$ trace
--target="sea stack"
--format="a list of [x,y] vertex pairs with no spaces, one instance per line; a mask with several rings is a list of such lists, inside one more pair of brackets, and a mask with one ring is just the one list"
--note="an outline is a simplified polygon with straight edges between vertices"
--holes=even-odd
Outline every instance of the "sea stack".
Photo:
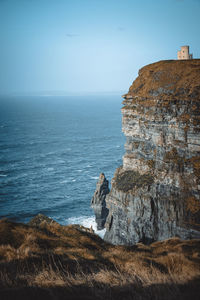
[[95,216],[97,225],[97,229],[100,230],[104,229],[105,222],[108,215],[108,210],[106,206],[106,201],[105,203],[106,196],[109,192],[109,183],[104,174],[102,172],[99,177],[99,179],[96,185],[96,189],[91,201],[91,206],[93,209],[95,213]]
[[162,61],[145,66],[139,71],[139,75],[130,87],[129,92],[124,97],[122,112],[122,129],[126,137],[125,152],[123,159],[123,165],[117,169],[111,183],[112,185],[110,193],[106,197],[106,206],[109,212],[105,225],[106,229],[105,240],[114,244],[131,245],[141,241],[147,243],[154,241],[167,239],[176,235],[183,239],[200,238],[200,60],[171,61]]

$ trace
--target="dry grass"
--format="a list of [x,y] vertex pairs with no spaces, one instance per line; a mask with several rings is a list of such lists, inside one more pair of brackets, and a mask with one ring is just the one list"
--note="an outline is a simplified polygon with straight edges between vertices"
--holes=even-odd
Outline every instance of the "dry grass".
[[[159,99],[166,100],[173,100],[177,99],[179,101],[182,99],[187,100],[192,99],[196,99],[196,101],[199,101],[200,91],[199,85],[200,75],[200,62],[199,58],[194,60],[186,60],[182,61],[178,60],[170,60],[161,61],[148,65],[139,70],[139,75],[130,87],[128,95],[133,97],[136,95],[144,98],[148,97],[148,101],[144,101],[144,105],[149,106],[153,106],[157,103],[152,100],[158,97]],[[196,111],[198,111],[197,107],[192,108]],[[168,103],[165,104],[164,101],[162,105],[168,105]]]
[[141,243],[131,247],[114,246],[104,242],[96,235],[81,231],[77,226],[61,226],[57,224],[43,224],[42,228],[36,228],[22,224],[13,223],[3,220],[0,224],[0,299],[102,299],[190,299],[199,299],[200,285],[200,240],[182,241],[176,238],[154,243],[148,246]]

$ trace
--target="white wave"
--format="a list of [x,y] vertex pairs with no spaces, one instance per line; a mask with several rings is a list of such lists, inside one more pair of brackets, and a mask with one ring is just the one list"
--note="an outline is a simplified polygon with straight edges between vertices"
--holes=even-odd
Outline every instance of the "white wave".
[[46,153],[46,155],[51,155],[57,153],[54,151],[49,151],[51,152]]
[[57,162],[58,163],[62,164],[66,162],[65,161],[60,159],[58,159]]
[[69,182],[69,180],[64,180],[60,182],[60,184],[64,184]]
[[83,170],[82,169],[78,169],[77,172],[83,172]]
[[46,169],[48,170],[46,171],[53,171],[55,169],[51,167],[50,167]]
[[68,178],[70,179],[67,179],[60,181],[60,184],[63,184],[72,182],[76,182],[76,179],[72,178]]
[[0,174],[0,177],[7,177],[7,175],[5,174]]
[[97,176],[90,176],[90,178],[96,180],[100,178]]
[[87,228],[92,228],[96,234],[100,236],[103,240],[103,238],[105,234],[106,229],[101,230],[97,230],[97,225],[94,216],[82,216],[78,217],[72,217],[66,220],[67,221],[67,225],[72,224],[78,224],[83,226]]

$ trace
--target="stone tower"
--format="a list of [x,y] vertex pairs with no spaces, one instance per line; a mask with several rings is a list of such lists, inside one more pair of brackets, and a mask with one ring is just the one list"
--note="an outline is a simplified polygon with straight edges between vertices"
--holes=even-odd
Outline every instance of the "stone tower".
[[181,50],[177,52],[178,61],[179,60],[186,60],[193,59],[193,54],[190,54],[189,51],[189,46],[181,46]]

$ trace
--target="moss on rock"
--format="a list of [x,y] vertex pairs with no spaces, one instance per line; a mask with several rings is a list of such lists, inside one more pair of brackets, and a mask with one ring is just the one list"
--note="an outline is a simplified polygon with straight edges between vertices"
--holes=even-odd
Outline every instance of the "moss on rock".
[[118,173],[115,179],[115,184],[117,189],[123,191],[123,192],[127,192],[135,188],[140,188],[144,186],[148,186],[152,184],[154,181],[153,177],[152,175],[147,173],[142,175],[138,172],[137,171],[127,170],[122,173]]

